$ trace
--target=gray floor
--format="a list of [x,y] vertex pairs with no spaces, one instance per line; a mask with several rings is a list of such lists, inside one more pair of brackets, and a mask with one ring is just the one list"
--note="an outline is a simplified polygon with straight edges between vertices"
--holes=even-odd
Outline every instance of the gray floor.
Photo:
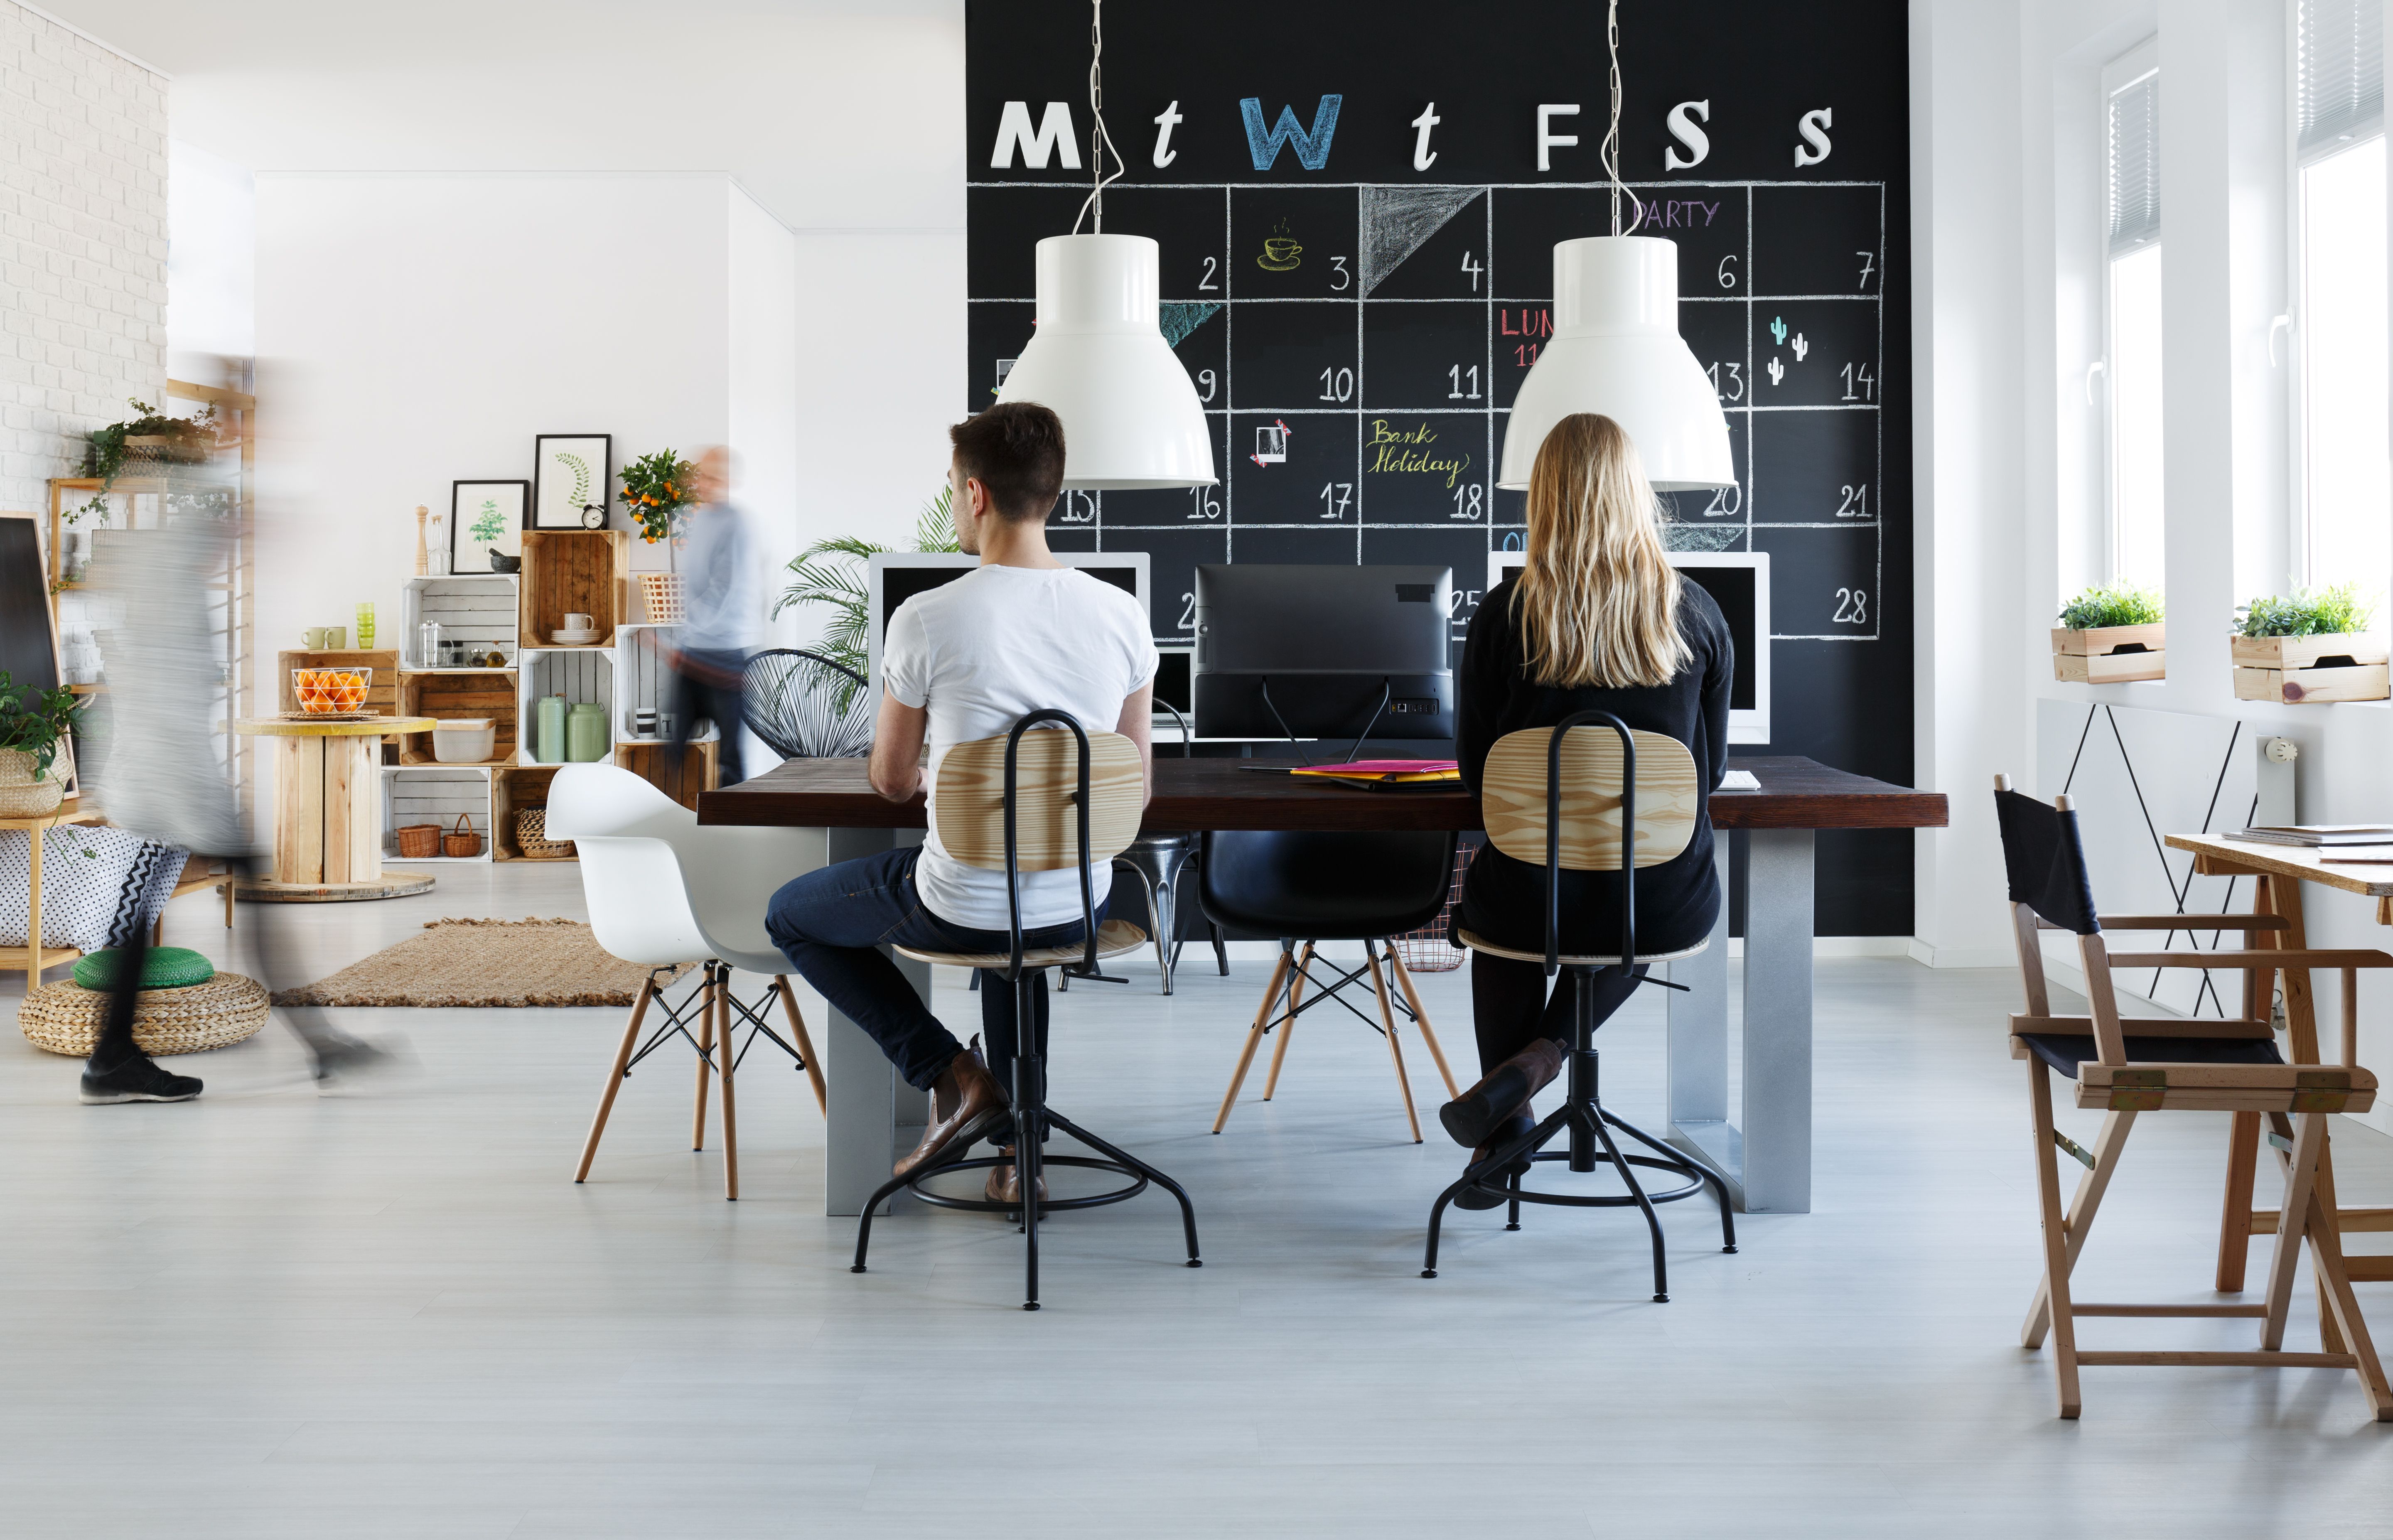
[[[869,1276],[846,1272],[854,1224],[819,1216],[820,1123],[797,1075],[765,1067],[743,1077],[743,1200],[721,1201],[719,1155],[687,1151],[687,1056],[634,1077],[588,1186],[568,1180],[618,1022],[605,1011],[338,1012],[354,1030],[405,1038],[407,1068],[341,1097],[319,1098],[282,1033],[177,1064],[210,1081],[195,1104],[85,1109],[72,1103],[74,1066],[6,1035],[0,1077],[0,1533],[32,1536],[280,1536],[1293,1535],[2383,1535],[2393,1494],[2393,1429],[2367,1423],[2351,1377],[2325,1371],[2089,1369],[2082,1423],[2054,1421],[2048,1364],[2014,1342],[2037,1255],[2021,1072],[2001,1044],[2011,978],[1871,959],[1821,964],[1818,1212],[1740,1221],[1741,1255],[1722,1256],[1707,1201],[1669,1209],[1673,1303],[1649,1304],[1646,1245],[1634,1213],[1462,1217],[1438,1280],[1417,1277],[1427,1203],[1459,1161],[1428,1116],[1441,1095],[1425,1053],[1408,1059],[1431,1143],[1406,1143],[1383,1049],[1358,1023],[1308,1016],[1276,1102],[1245,1101],[1220,1139],[1206,1133],[1262,970],[1191,967],[1180,996],[1085,986],[1058,1002],[1057,1103],[1175,1173],[1198,1201],[1207,1266],[1181,1268],[1173,1210],[1160,1196],[1058,1221],[1047,1234],[1046,1311],[1019,1311],[1019,1238],[990,1218],[916,1212],[882,1229]],[[2082,1273],[2090,1298],[2206,1298],[2224,1120],[2147,1119]],[[313,964],[347,962],[442,914],[579,914],[573,867],[458,867],[425,898],[307,910]],[[1630,1117],[1658,1122],[1660,1003],[1646,998],[1602,1034],[1610,1099]],[[2102,1321],[2092,1342],[2243,1346],[2251,1323]],[[2393,1142],[2353,1129],[2337,1143],[2346,1202],[2387,1202]],[[1472,1061],[1463,973],[1423,979],[1459,1073]],[[204,904],[182,901],[169,941],[216,941]],[[2388,1338],[2393,1288],[2362,1286]],[[942,988],[950,1021],[972,1021],[973,997]],[[2291,1347],[2316,1341],[2306,1286]]]

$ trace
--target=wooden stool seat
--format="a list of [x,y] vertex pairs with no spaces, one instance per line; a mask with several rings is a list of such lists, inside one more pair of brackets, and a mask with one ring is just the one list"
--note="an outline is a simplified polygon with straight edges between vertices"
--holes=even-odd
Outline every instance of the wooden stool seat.
[[[1510,959],[1542,964],[1546,961],[1544,952],[1507,947],[1491,943],[1471,932],[1458,928],[1455,935],[1468,949]],[[1687,947],[1665,953],[1640,953],[1631,959],[1634,963],[1646,964],[1680,959],[1696,955],[1706,949],[1708,939]],[[1617,956],[1584,956],[1564,954],[1556,959],[1562,967],[1612,967],[1620,963]]]
[[[1013,966],[1009,952],[975,953],[937,952],[904,946],[893,946],[899,955],[923,962],[972,968],[1003,970]],[[1108,920],[1100,924],[1097,939],[1097,956],[1102,959],[1134,951],[1148,944],[1145,931],[1127,920]],[[1048,947],[1025,948],[1022,964],[1028,969],[1075,964],[1086,957],[1085,942]]]

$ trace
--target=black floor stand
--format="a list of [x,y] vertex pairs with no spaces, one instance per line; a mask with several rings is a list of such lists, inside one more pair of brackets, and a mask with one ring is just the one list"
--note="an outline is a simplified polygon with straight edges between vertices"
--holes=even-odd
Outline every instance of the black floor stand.
[[[1041,1215],[1111,1205],[1140,1194],[1152,1183],[1171,1194],[1182,1209],[1190,1268],[1201,1266],[1193,1206],[1184,1190],[1167,1174],[1087,1131],[1046,1104],[1043,1060],[1035,1053],[1022,1053],[1015,1058],[1013,1110],[1014,1161],[996,1155],[964,1159],[974,1141],[959,1140],[930,1165],[885,1182],[866,1201],[851,1272],[864,1273],[872,1220],[883,1204],[903,1188],[922,1200],[943,1207],[1018,1215],[1026,1242],[1026,1311],[1040,1310],[1038,1233]],[[987,1168],[1008,1164],[1018,1164],[1019,1204],[958,1197],[925,1191],[920,1183],[943,1173]],[[1037,1192],[1043,1168],[1053,1166],[1107,1170],[1132,1179],[1128,1185],[1087,1196],[1041,1200]],[[1099,1153],[1103,1158],[1047,1155],[1042,1145],[1050,1129],[1063,1132]],[[1017,1024],[1027,1039],[1032,1019],[1027,971],[1017,989]]]
[[[1564,1103],[1525,1135],[1490,1152],[1440,1194],[1430,1216],[1423,1277],[1434,1278],[1442,1221],[1448,1205],[1464,1193],[1477,1187],[1509,1199],[1508,1232],[1519,1230],[1522,1203],[1586,1207],[1637,1207],[1642,1211],[1651,1234],[1655,1302],[1667,1302],[1664,1236],[1654,1206],[1693,1196],[1709,1183],[1720,1204],[1724,1252],[1736,1252],[1732,1206],[1723,1182],[1716,1174],[1602,1107],[1598,1092],[1598,1054],[1593,1046],[1593,968],[1574,968],[1576,1020]],[[1521,1186],[1522,1168],[1539,1162],[1565,1162],[1573,1172],[1589,1173],[1606,1164],[1617,1169],[1629,1191],[1612,1195],[1533,1192]],[[1634,1175],[1636,1166],[1669,1171],[1689,1179],[1683,1185],[1648,1194]],[[1610,1129],[1616,1129],[1657,1153],[1659,1157],[1622,1154]],[[1567,1129],[1568,1150],[1540,1153],[1545,1142]]]

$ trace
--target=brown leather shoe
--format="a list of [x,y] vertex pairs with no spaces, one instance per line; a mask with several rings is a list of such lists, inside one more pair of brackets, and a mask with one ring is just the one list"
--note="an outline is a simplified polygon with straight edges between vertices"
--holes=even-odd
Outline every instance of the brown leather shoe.
[[1531,1098],[1556,1078],[1564,1064],[1561,1043],[1550,1038],[1540,1038],[1488,1072],[1458,1098],[1443,1105],[1438,1114],[1442,1125],[1458,1144],[1469,1147],[1487,1144],[1500,1123],[1517,1110],[1524,1112]]
[[934,1116],[914,1151],[895,1164],[894,1174],[904,1177],[930,1163],[960,1139],[967,1143],[1006,1113],[1009,1102],[1003,1090],[978,1060],[961,1051],[949,1063],[934,1086]]
[[[999,1155],[1006,1163],[990,1168],[985,1185],[985,1196],[987,1201],[1015,1206],[1021,1204],[1022,1194],[1018,1168],[1013,1161],[1015,1147],[1008,1145],[1000,1150]],[[1047,1202],[1049,1195],[1048,1184],[1042,1174],[1036,1183],[1040,1202]]]
[[[1497,1148],[1527,1136],[1536,1127],[1531,1116],[1524,1108],[1501,1121],[1484,1143],[1473,1149],[1469,1165],[1476,1165],[1484,1160]],[[1455,1207],[1469,1210],[1482,1210],[1500,1207],[1510,1200],[1484,1186],[1473,1186],[1455,1198]],[[1526,1174],[1532,1166],[1525,1158],[1510,1163],[1502,1175]]]

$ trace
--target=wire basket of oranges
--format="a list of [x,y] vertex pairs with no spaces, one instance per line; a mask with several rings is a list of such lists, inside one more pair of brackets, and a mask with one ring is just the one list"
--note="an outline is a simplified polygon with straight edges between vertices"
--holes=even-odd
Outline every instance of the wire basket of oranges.
[[334,667],[331,668],[295,668],[292,671],[294,697],[300,715],[363,715],[373,672],[371,668]]

